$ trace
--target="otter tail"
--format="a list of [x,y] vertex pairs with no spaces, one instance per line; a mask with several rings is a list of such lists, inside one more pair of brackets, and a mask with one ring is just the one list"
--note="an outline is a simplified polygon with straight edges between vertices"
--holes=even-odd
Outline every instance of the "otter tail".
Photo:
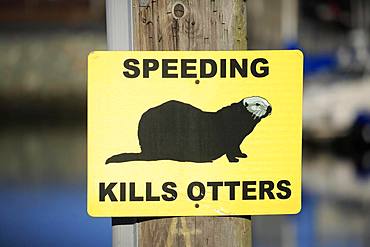
[[105,164],[114,163],[126,162],[131,161],[140,161],[147,160],[142,153],[123,153],[115,155],[114,155],[106,160]]

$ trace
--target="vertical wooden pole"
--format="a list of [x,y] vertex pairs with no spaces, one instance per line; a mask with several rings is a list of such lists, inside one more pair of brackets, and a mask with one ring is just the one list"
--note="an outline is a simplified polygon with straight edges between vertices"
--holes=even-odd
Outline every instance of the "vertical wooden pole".
[[[132,0],[133,36],[133,50],[245,50],[247,46],[246,0]],[[246,217],[172,217],[144,221],[138,224],[138,246],[197,246],[201,247],[210,246],[214,247],[241,246],[251,246],[251,219]]]

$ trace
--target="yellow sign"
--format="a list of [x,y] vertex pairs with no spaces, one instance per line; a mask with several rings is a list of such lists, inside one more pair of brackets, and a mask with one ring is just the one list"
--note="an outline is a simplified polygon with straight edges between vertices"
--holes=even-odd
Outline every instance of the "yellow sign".
[[301,209],[301,162],[302,118],[303,56],[300,51],[195,51],[99,52],[90,53],[88,60],[88,211],[91,216],[104,217],[133,216],[176,216],[233,215],[296,214]]

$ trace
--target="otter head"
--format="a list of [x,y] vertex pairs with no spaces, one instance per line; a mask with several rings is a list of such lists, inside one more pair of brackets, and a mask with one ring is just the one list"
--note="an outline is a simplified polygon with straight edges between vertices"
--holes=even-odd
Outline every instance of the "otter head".
[[269,102],[265,99],[261,97],[257,96],[252,96],[254,97],[248,97],[243,99],[242,102],[243,106],[252,114],[252,116],[255,120],[264,118],[271,114],[272,110],[272,108]]

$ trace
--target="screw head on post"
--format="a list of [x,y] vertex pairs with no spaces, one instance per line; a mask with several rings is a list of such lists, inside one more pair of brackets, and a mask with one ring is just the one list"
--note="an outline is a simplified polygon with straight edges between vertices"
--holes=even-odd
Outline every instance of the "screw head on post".
[[180,2],[176,2],[173,6],[172,11],[173,17],[177,19],[179,19],[184,16],[185,12],[185,8],[184,4]]

